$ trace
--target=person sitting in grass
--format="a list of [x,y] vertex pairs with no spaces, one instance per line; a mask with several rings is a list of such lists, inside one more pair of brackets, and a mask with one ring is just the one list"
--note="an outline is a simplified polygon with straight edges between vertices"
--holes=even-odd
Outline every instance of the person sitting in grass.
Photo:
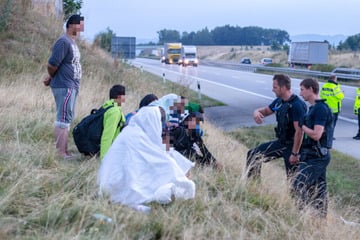
[[193,112],[188,115],[183,120],[178,127],[174,128],[170,131],[170,143],[174,148],[176,150],[191,160],[196,162],[199,166],[211,166],[217,169],[221,169],[223,167],[210,152],[207,148],[201,136],[200,122],[204,121],[202,114],[198,112]]

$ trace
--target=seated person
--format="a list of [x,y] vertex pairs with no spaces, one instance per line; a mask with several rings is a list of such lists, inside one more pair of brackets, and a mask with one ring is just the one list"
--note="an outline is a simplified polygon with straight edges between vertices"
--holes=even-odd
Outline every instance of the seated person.
[[187,110],[189,114],[190,113],[195,112],[200,112],[198,113],[204,114],[204,110],[201,105],[194,102],[188,102],[187,106],[185,106],[185,110]]
[[187,100],[185,97],[176,95],[176,94],[171,93],[166,95],[155,101],[154,101],[149,104],[151,106],[161,106],[163,110],[164,109],[166,117],[166,123],[169,129],[179,126],[180,123],[185,114],[185,107],[187,104]]
[[105,102],[102,106],[104,109],[110,107],[104,114],[103,125],[103,129],[101,137],[100,146],[100,158],[103,159],[103,158],[113,142],[125,124],[125,118],[121,108],[123,103],[125,102],[125,87],[119,84],[112,86],[109,92],[109,100]]
[[129,113],[125,116],[126,120],[126,125],[127,125],[132,117],[136,114],[139,109],[150,104],[152,102],[158,100],[158,97],[154,94],[146,94],[141,100],[139,104],[139,108],[135,111]]
[[214,156],[210,152],[205,145],[201,137],[200,126],[199,122],[203,120],[202,114],[198,112],[194,112],[187,115],[178,127],[174,128],[170,131],[170,143],[177,151],[181,153],[186,157],[194,161],[202,166],[213,166],[214,168],[221,169],[222,167],[216,160]]
[[163,126],[165,123],[165,113],[159,106],[147,106],[141,108],[133,117],[129,123],[117,137],[105,156],[101,164],[98,174],[98,183],[101,193],[108,195],[112,202],[122,204],[138,210],[151,210],[145,205],[151,202],[168,203],[174,198],[190,199],[195,197],[195,183],[187,177],[188,172],[195,164],[174,150],[170,155],[165,149],[162,138]]

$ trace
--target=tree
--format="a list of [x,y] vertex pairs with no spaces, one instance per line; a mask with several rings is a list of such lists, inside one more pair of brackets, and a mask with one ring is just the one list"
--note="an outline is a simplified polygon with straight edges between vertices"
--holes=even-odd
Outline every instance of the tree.
[[106,30],[106,31],[98,33],[95,37],[94,43],[93,43],[94,45],[106,50],[106,51],[111,52],[111,45],[112,37],[116,35],[115,34],[108,26]]
[[198,45],[214,45],[213,38],[212,40],[212,36],[207,27],[202,30],[197,32],[194,38],[194,40],[193,44]]
[[81,0],[63,0],[64,19],[65,22],[71,15],[75,14],[80,13],[80,9],[82,8],[83,1]]
[[343,43],[341,40],[337,48],[339,50],[344,50],[359,51],[360,49],[360,34],[355,34],[357,35],[349,36]]
[[159,44],[163,44],[167,42],[180,42],[180,34],[179,32],[175,30],[170,30],[164,29],[157,32],[159,37]]

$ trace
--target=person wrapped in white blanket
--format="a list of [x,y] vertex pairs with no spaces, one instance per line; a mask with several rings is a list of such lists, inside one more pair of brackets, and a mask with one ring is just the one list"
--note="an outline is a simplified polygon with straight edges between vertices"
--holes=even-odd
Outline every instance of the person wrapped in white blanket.
[[165,123],[165,112],[158,106],[148,106],[140,109],[138,113],[134,115],[129,124],[118,136],[113,143],[102,161],[98,174],[98,183],[100,190],[100,194],[107,194],[113,203],[120,203],[141,211],[148,211],[151,209],[144,204],[152,202],[167,203],[171,202],[172,197],[184,199],[190,199],[195,197],[195,184],[186,176],[188,172],[195,164],[174,150],[167,153],[162,137],[163,126]]

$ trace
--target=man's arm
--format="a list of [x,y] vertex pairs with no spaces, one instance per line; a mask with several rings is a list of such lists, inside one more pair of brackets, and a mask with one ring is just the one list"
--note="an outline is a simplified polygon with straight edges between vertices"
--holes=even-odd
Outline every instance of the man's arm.
[[263,122],[263,118],[268,116],[272,114],[274,112],[267,106],[265,107],[259,108],[255,110],[254,109],[253,115],[254,121],[258,124],[264,123]]
[[303,125],[302,128],[303,131],[312,139],[316,141],[319,141],[324,131],[324,126],[320,125],[314,125],[314,129],[308,128],[307,126]]
[[105,112],[103,126],[103,131],[101,136],[100,149],[100,158],[103,159],[111,145],[113,141],[116,136],[115,135],[117,131],[117,127],[119,123],[121,116],[121,115],[115,107],[112,107]]
[[52,78],[52,76],[53,78],[58,68],[49,64],[48,63],[47,69],[49,76],[46,76],[44,80],[43,81],[43,82],[45,86],[49,86]]
[[58,67],[53,66],[50,64],[48,64],[47,69],[48,72],[51,78],[54,77],[57,71]]
[[299,153],[302,142],[304,132],[303,131],[299,126],[299,122],[298,121],[294,121],[293,123],[295,131],[294,136],[294,141],[292,149],[292,153],[289,159],[290,164],[294,164],[298,162],[299,160]]

